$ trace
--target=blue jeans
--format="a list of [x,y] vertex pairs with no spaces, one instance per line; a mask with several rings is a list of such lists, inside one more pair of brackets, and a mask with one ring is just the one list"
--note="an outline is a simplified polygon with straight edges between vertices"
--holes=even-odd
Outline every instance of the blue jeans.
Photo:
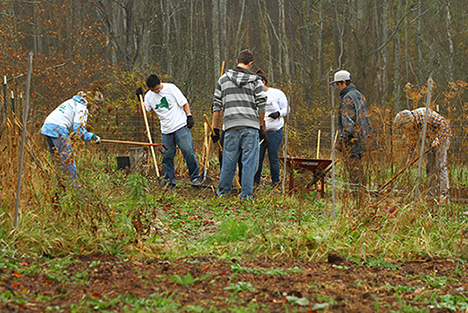
[[[272,131],[267,131],[267,135],[269,139],[270,143],[268,147],[268,155],[271,175],[271,179],[273,183],[279,183],[280,179],[279,151],[281,142],[283,137],[283,129],[281,128],[280,130]],[[262,145],[260,148],[259,164],[258,169],[253,180],[258,183],[260,182],[264,158],[265,158],[266,150]]]
[[199,177],[199,167],[194,153],[192,136],[190,130],[187,126],[185,126],[174,132],[169,134],[161,134],[161,138],[162,142],[167,148],[162,158],[162,165],[165,172],[164,177],[164,183],[167,184],[175,185],[175,174],[174,159],[176,152],[176,145],[180,148],[186,162],[190,177],[192,181]]
[[[52,159],[61,164],[63,172],[67,173],[69,175],[70,179],[74,181],[76,185],[80,186],[77,181],[77,175],[75,162],[72,153],[72,146],[70,141],[68,137],[60,138],[56,138],[48,136],[45,136]],[[59,176],[56,177],[59,178]]]
[[240,196],[243,199],[249,199],[253,197],[253,187],[254,175],[257,169],[258,164],[259,144],[259,134],[257,129],[251,128],[242,128],[238,129],[230,129],[225,132],[223,159],[223,164],[221,171],[217,194],[219,196],[229,193],[232,188],[233,179],[235,174],[237,163],[240,155],[242,166],[242,175],[241,184],[242,190]]

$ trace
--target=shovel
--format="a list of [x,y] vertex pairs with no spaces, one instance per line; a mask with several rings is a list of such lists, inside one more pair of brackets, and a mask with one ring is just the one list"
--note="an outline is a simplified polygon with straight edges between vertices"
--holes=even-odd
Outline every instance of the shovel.
[[116,140],[106,139],[101,139],[101,142],[104,143],[108,143],[125,144],[143,146],[158,147],[161,153],[166,153],[160,148],[163,148],[167,150],[167,147],[163,144],[159,144],[143,142],[125,141]]
[[[399,176],[407,169],[411,167],[414,163],[418,161],[420,157],[418,155],[418,157],[411,161],[407,166],[402,169],[392,178],[383,185],[377,192],[378,193],[382,192],[384,189],[386,187],[394,180]],[[426,150],[424,154],[426,154],[434,148],[435,147],[430,147],[430,148]]]

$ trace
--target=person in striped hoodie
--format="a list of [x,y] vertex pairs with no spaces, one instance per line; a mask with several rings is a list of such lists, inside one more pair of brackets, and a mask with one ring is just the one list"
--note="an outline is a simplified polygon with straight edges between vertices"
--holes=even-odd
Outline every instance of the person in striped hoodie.
[[213,126],[216,135],[212,137],[214,143],[219,140],[220,128],[220,110],[224,112],[223,124],[225,133],[223,161],[217,193],[218,196],[228,195],[231,190],[238,159],[240,155],[242,166],[241,192],[240,199],[253,199],[253,189],[254,175],[257,171],[260,145],[259,138],[264,146],[268,146],[269,141],[266,132],[264,120],[266,100],[265,90],[261,78],[250,70],[254,60],[252,51],[242,50],[236,61],[237,66],[229,70],[219,79],[215,89],[212,108],[213,116]]
[[[449,193],[449,185],[447,165],[447,154],[450,144],[450,138],[452,135],[449,123],[446,119],[436,112],[431,109],[427,110],[427,124],[426,143],[430,146],[426,148],[432,148],[427,154],[427,164],[426,171],[428,179],[429,194],[435,196],[448,197]],[[412,161],[417,142],[418,137],[421,133],[423,128],[426,111],[425,106],[411,111],[409,110],[404,110],[395,115],[394,124],[401,127],[407,132],[410,145],[410,153],[407,161],[407,165]]]

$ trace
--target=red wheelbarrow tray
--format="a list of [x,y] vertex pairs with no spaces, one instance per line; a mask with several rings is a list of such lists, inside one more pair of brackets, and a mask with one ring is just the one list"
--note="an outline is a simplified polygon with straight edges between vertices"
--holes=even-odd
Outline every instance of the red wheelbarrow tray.
[[[323,172],[333,161],[329,159],[317,159],[305,158],[291,157],[287,157],[286,162],[289,173],[289,189],[291,193],[294,189],[294,171],[299,169],[313,172],[314,178],[311,183],[315,184],[315,189],[307,189],[308,191],[312,191],[317,190],[319,199],[324,197],[325,180],[324,182],[327,171]],[[321,182],[320,187],[316,184],[319,180]],[[319,175],[322,177],[317,177]]]

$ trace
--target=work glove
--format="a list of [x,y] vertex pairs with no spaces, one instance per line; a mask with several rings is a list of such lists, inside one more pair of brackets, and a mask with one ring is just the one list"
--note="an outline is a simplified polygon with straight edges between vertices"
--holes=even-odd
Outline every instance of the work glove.
[[144,93],[143,90],[140,86],[135,92],[136,95],[139,100],[139,96],[142,95],[143,97]]
[[212,142],[215,143],[219,141],[220,137],[220,129],[216,128],[213,129],[214,132],[215,133],[211,135]]
[[194,120],[192,115],[190,114],[188,115],[187,116],[187,126],[190,130],[194,125]]
[[267,134],[261,126],[259,132],[259,133],[261,145],[266,149],[269,145],[270,142]]
[[275,112],[270,114],[267,116],[273,119],[277,119],[280,115],[280,112],[278,111]]
[[94,140],[96,144],[100,144],[101,142],[101,138],[95,134],[93,134],[92,139],[93,140]]

